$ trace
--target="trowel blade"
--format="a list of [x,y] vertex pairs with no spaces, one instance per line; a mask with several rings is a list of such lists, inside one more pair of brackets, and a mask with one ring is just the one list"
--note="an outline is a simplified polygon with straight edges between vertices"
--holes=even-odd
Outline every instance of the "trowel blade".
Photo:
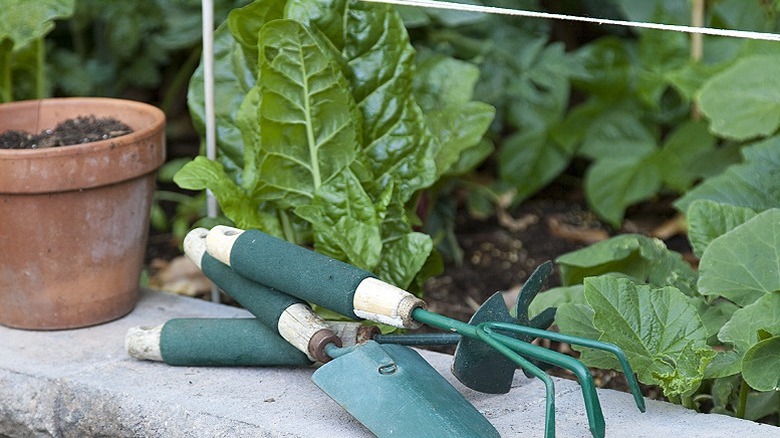
[[423,436],[450,437],[500,437],[491,423],[415,351],[405,346],[388,344],[381,345],[371,340],[355,346],[353,351],[336,358],[319,368],[312,376],[314,383],[375,434],[379,437],[419,437]]

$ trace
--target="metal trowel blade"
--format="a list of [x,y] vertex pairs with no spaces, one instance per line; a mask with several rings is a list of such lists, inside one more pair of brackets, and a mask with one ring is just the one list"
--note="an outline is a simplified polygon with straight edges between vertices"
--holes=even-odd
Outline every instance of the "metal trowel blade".
[[416,352],[406,346],[387,344],[380,345],[372,340],[358,345],[350,352],[332,360],[318,369],[312,376],[313,382],[378,437],[419,437],[423,436],[450,437],[499,437],[498,431],[460,393]]

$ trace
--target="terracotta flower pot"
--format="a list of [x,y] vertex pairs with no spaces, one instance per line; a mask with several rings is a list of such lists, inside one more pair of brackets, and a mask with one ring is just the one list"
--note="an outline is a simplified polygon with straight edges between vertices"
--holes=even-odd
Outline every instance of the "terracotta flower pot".
[[131,127],[134,132],[124,136],[92,143],[44,149],[20,150],[0,150],[0,324],[18,328],[47,330],[83,327],[117,319],[132,310],[138,298],[139,279],[143,264],[156,171],[165,159],[164,114],[158,109],[146,104],[126,100],[95,98],[67,98],[17,102],[0,105],[0,132],[12,129],[36,133],[76,116],[112,117]]

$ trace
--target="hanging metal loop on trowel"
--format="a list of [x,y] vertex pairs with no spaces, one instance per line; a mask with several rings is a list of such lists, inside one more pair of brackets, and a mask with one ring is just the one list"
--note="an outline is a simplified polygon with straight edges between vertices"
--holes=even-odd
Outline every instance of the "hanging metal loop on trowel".
[[[209,233],[207,239],[208,252],[243,276],[355,319],[366,319],[398,327],[415,328],[424,323],[445,330],[456,332],[465,337],[481,340],[503,354],[517,365],[543,379],[548,390],[546,426],[553,425],[554,411],[552,381],[537,368],[515,350],[523,343],[523,355],[572,370],[580,379],[591,431],[594,437],[603,437],[605,432],[603,416],[593,382],[587,369],[582,363],[568,356],[554,352],[511,338],[514,342],[506,344],[504,339],[485,330],[425,310],[425,303],[408,292],[377,279],[371,273],[268,235],[257,230],[245,231],[230,227],[218,226]],[[554,428],[546,427],[546,437],[554,436]],[[627,378],[634,379],[633,373],[628,369]],[[542,355],[538,349],[546,351]]]
[[312,380],[327,394],[379,437],[401,436],[498,437],[498,432],[470,403],[414,350],[400,345],[381,345],[371,340],[343,349],[341,339],[302,301],[239,275],[230,268],[213,257],[206,250],[206,236],[211,233],[204,229],[196,229],[188,234],[184,244],[186,253],[216,285],[235,299],[267,326],[277,329],[282,337],[312,358],[325,364],[312,374]]

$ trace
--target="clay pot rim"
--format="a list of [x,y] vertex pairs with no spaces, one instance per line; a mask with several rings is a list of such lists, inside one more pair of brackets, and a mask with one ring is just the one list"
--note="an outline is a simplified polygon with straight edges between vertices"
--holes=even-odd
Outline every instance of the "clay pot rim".
[[94,188],[129,180],[155,171],[165,162],[165,115],[160,109],[148,104],[131,100],[107,98],[52,98],[0,104],[0,111],[5,114],[17,112],[19,117],[2,124],[4,129],[20,129],[31,131],[49,128],[48,123],[56,124],[71,117],[93,114],[99,117],[114,117],[128,124],[134,131],[127,135],[90,143],[40,149],[18,150],[0,150],[0,193],[11,194],[41,194]]
[[[80,102],[93,104],[98,103],[116,106],[134,107],[150,114],[154,118],[153,122],[140,129],[135,129],[129,134],[118,137],[82,144],[76,144],[38,149],[0,149],[0,160],[11,160],[21,158],[28,158],[75,155],[79,155],[108,147],[113,143],[122,142],[135,142],[150,136],[160,128],[165,122],[165,114],[158,108],[143,102],[125,99],[92,97],[68,97],[66,98],[51,98],[10,102],[0,104],[0,108],[6,108],[16,106],[26,106],[34,102],[38,102],[43,105],[61,102],[76,104]],[[42,127],[45,129],[50,127]]]

